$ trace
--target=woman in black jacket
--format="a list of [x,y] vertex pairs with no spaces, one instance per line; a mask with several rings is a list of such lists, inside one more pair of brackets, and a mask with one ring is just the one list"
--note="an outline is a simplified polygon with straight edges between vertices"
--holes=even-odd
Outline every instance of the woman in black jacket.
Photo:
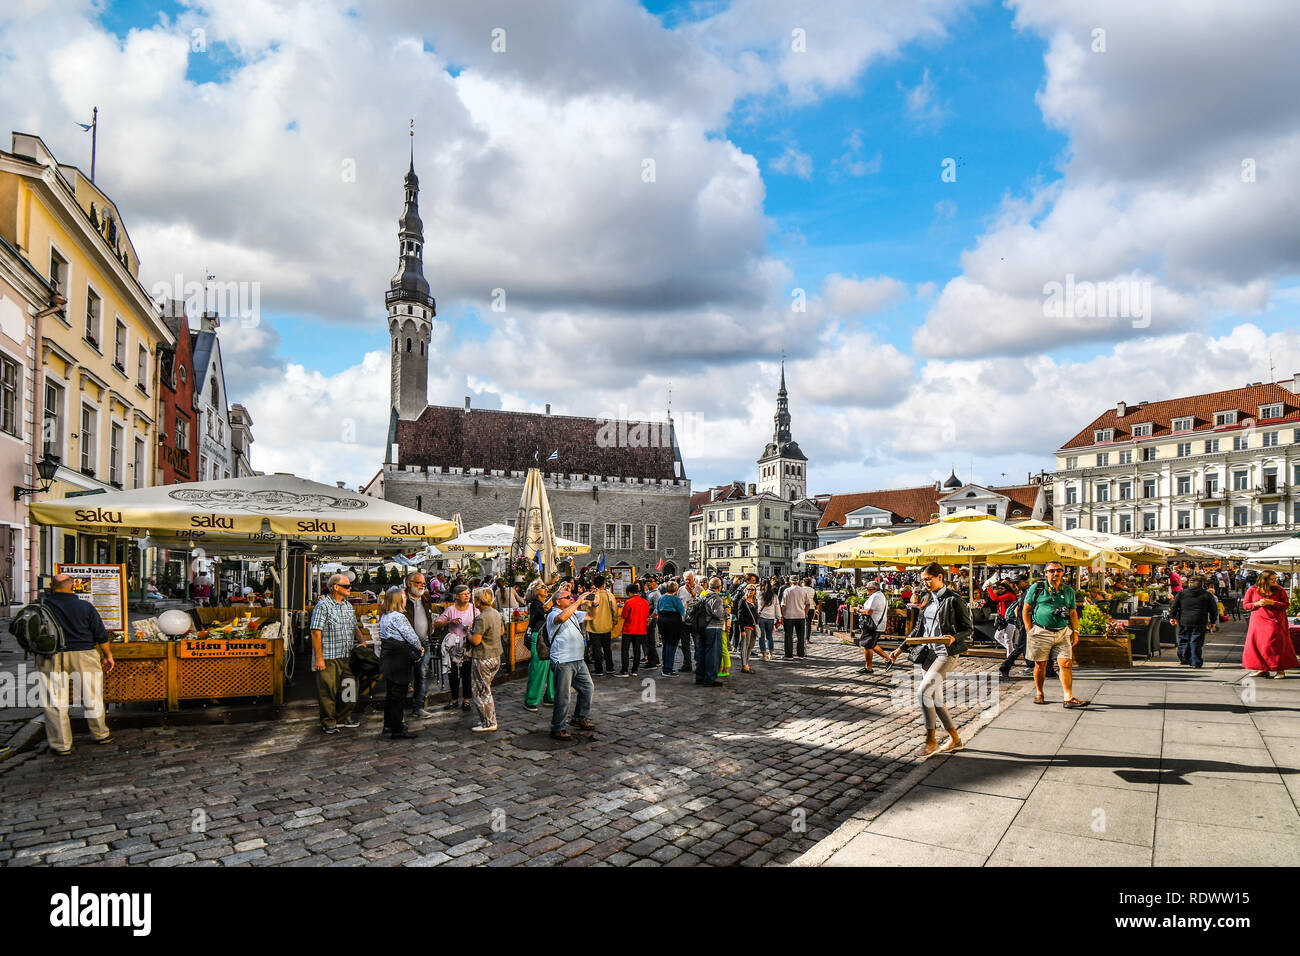
[[746,584],[742,597],[737,603],[734,612],[743,673],[752,673],[749,663],[757,637],[759,623],[758,586],[756,582]]
[[[929,595],[908,640],[933,649],[934,657],[927,667],[917,689],[917,698],[925,716],[926,740],[917,755],[925,759],[936,753],[950,753],[963,749],[964,745],[944,704],[943,683],[945,676],[955,668],[960,654],[970,647],[973,625],[968,607],[959,594],[946,586],[944,569],[935,562],[922,569],[921,580]],[[937,728],[940,722],[949,735],[949,741],[942,746],[937,743]],[[906,645],[900,645],[890,657],[894,661]]]

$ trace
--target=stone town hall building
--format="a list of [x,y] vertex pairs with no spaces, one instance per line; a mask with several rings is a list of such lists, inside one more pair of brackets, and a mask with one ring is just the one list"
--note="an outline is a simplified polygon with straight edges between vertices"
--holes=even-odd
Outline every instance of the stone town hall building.
[[630,564],[642,571],[664,562],[664,572],[684,571],[688,558],[687,518],[691,493],[670,417],[664,422],[625,422],[550,414],[549,404],[544,414],[472,408],[468,396],[463,408],[427,404],[429,348],[437,307],[422,268],[423,228],[418,209],[419,184],[412,160],[404,180],[405,207],[399,222],[399,267],[385,296],[391,342],[391,406],[387,448],[383,468],[362,491],[448,519],[459,513],[466,530],[495,522],[513,524],[528,468],[542,468],[557,535],[590,544],[592,553],[575,561],[579,568],[605,554],[607,565]]

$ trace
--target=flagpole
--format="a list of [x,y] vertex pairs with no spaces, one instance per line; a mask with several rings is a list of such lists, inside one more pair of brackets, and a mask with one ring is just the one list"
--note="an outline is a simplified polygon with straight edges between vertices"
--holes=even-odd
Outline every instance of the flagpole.
[[92,157],[90,173],[90,178],[92,185],[94,182],[95,174],[97,139],[97,106],[94,106],[92,114]]

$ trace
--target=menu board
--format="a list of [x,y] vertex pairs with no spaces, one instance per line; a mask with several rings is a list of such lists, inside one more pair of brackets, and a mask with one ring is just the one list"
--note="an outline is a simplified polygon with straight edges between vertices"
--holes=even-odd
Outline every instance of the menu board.
[[73,577],[73,594],[91,603],[97,610],[108,632],[124,632],[126,620],[126,581],[125,566],[121,564],[102,564],[80,565],[60,564],[55,567],[56,574],[65,573]]

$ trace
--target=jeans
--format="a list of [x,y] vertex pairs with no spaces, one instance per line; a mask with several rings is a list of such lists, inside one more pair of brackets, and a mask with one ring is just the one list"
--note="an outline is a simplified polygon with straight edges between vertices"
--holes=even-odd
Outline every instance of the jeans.
[[594,684],[584,660],[559,663],[552,662],[552,669],[555,679],[555,697],[551,725],[551,732],[563,730],[569,710],[571,689],[577,689],[577,704],[572,718],[580,721],[588,716],[591,708]]
[[767,652],[774,652],[775,647],[774,640],[775,619],[761,618],[759,620],[760,633],[759,638],[759,646],[760,654]]
[[660,666],[660,658],[656,648],[656,633],[658,629],[656,621],[649,621],[647,627],[647,632],[643,641],[642,649],[647,659],[647,666],[652,667]]
[[624,633],[621,639],[621,673],[628,673],[629,655],[631,659],[631,669],[630,673],[634,675],[638,673],[642,645],[645,639],[645,635],[631,635]]
[[723,632],[722,627],[712,626],[706,629],[698,646],[696,665],[696,684],[716,682],[720,663]]
[[1202,651],[1205,639],[1205,629],[1180,625],[1178,629],[1177,646],[1177,653],[1180,661],[1195,667],[1200,667],[1203,663]]
[[670,674],[674,672],[675,659],[677,648],[677,642],[665,640],[663,647],[662,674]]
[[601,674],[605,671],[612,672],[614,667],[612,652],[611,632],[600,632],[588,631],[589,649],[591,660],[591,668],[590,673]]
[[425,707],[425,702],[427,681],[426,670],[432,663],[432,656],[428,649],[428,642],[426,641],[421,643],[425,650],[423,657],[413,663],[412,692],[412,706],[417,709]]
[[926,671],[917,688],[917,700],[923,711],[927,731],[936,730],[939,723],[949,732],[953,731],[955,726],[945,705],[944,688],[944,677],[957,666],[958,658],[940,654]]
[[795,655],[795,640],[797,636],[797,656],[806,657],[806,626],[808,622],[806,618],[790,619],[792,618],[784,618],[784,657],[789,658]]

